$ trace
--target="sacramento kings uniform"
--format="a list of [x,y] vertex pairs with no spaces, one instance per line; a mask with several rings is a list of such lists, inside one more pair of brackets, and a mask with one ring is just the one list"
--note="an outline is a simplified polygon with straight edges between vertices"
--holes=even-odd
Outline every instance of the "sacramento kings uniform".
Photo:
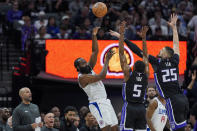
[[171,127],[174,130],[176,130],[185,126],[186,125],[186,121],[187,115],[189,109],[188,105],[188,101],[186,97],[186,96],[183,95],[179,86],[178,80],[179,76],[179,67],[178,69],[179,61],[179,56],[176,54],[174,54],[171,58],[167,59],[158,59],[150,55],[149,56],[149,62],[151,63],[154,70],[154,76],[157,87],[158,90],[161,96],[166,99],[166,105],[167,113]]
[[152,119],[151,117],[152,124],[153,122],[153,127],[154,127],[156,131],[163,131],[164,128],[166,124],[167,120],[167,112],[165,107],[156,96],[153,100],[156,100],[157,102],[157,107],[153,114]]
[[[100,127],[100,128],[104,128],[106,126],[111,125],[109,126],[114,126],[118,124],[118,121],[114,110],[109,99],[107,99],[107,96],[105,88],[101,80],[97,82],[93,83],[87,85],[86,87],[82,88],[87,95],[88,97],[89,103],[89,107],[90,111],[92,114],[96,119]],[[96,74],[93,71],[92,70],[92,75]],[[78,77],[79,78],[81,74],[80,74],[79,72]],[[80,88],[81,86],[79,82]]]
[[147,75],[144,73],[139,73],[134,71],[130,73],[130,77],[126,83],[124,83],[122,91],[122,93],[124,104],[122,110],[120,126],[120,131],[138,129],[146,129],[146,123],[145,112],[146,112],[144,104],[143,105],[144,99],[145,91],[147,87],[148,81]]

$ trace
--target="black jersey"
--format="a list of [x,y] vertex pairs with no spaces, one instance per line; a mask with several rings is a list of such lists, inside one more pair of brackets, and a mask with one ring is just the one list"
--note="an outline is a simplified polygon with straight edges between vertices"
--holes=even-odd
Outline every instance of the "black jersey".
[[179,56],[176,54],[174,54],[173,57],[172,57],[168,59],[158,59],[153,56],[149,55],[149,62],[151,63],[154,70],[154,77],[157,87],[158,90],[161,96],[165,98],[168,98],[176,94],[179,94],[181,91],[179,85],[178,78],[179,80],[179,66],[178,68],[179,62]]
[[122,95],[123,95],[124,102],[125,101],[133,103],[143,103],[145,94],[145,91],[147,87],[148,83],[148,79],[146,74],[144,73],[139,73],[134,71],[130,73],[130,77],[126,83],[124,83]]

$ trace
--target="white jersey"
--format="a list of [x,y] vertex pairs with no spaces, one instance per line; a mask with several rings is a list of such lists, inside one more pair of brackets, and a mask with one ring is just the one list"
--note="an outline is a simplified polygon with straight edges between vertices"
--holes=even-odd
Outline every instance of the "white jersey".
[[165,107],[160,101],[157,97],[152,100],[156,100],[158,104],[157,108],[154,112],[152,117],[151,120],[153,124],[153,128],[154,127],[156,131],[163,131],[164,128],[166,124],[167,120],[167,111]]
[[[87,85],[86,87],[82,88],[87,95],[88,96],[88,100],[91,102],[99,99],[107,99],[107,96],[105,88],[103,83],[100,79],[100,81],[93,83]],[[96,75],[95,74],[92,70],[92,75]],[[78,76],[79,79],[80,75],[83,75],[79,73]],[[81,88],[80,82],[79,85]]]

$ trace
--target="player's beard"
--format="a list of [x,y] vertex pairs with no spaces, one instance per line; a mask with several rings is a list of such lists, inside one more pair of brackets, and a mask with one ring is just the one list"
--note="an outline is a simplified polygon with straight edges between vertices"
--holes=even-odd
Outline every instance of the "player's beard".
[[150,100],[151,100],[157,96],[158,95],[153,95],[155,96],[149,96]]
[[87,74],[91,73],[91,69],[92,70],[90,66],[88,65],[84,66],[86,67],[80,67],[80,72],[83,74]]

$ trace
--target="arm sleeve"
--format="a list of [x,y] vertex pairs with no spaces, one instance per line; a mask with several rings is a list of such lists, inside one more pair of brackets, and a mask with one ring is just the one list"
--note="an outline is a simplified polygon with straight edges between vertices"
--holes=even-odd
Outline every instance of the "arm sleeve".
[[158,60],[157,58],[151,55],[150,56],[149,54],[148,59],[152,66],[153,65],[157,65],[159,61]]
[[174,54],[173,57],[173,58],[177,64],[178,66],[179,62],[179,55],[178,54]]
[[127,39],[124,40],[124,41],[126,44],[132,51],[133,52],[137,55],[142,58],[143,57],[142,53],[143,54],[142,50],[136,45]]
[[33,131],[32,126],[31,128],[31,124],[25,125],[20,125],[20,115],[19,110],[15,110],[13,113],[12,122],[14,131]]

